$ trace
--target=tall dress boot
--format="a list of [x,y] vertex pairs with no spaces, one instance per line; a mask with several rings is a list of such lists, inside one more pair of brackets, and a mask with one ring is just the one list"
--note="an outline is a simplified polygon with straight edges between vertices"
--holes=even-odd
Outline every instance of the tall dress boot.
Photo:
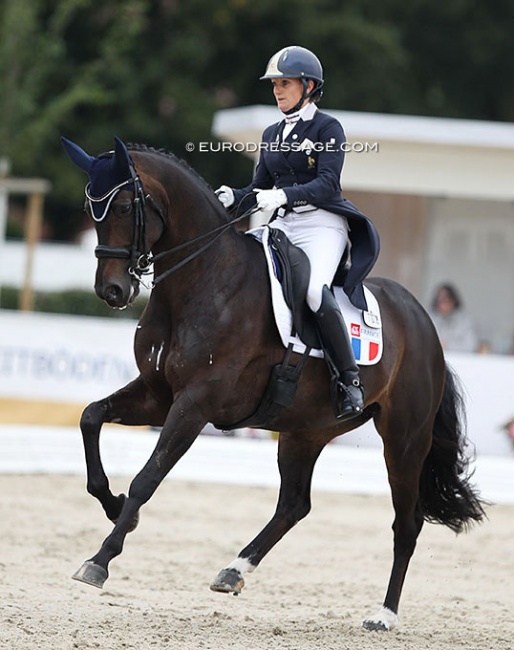
[[315,315],[318,331],[325,356],[330,369],[337,394],[335,398],[336,408],[336,418],[345,419],[361,414],[364,404],[362,387],[360,382],[359,373],[350,340],[344,320],[338,305],[330,289],[325,284],[322,294],[322,303]]

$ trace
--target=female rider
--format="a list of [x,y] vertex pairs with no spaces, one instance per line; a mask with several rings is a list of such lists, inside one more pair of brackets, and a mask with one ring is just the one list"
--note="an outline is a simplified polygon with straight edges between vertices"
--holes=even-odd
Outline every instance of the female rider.
[[307,49],[292,45],[279,51],[270,60],[262,79],[270,80],[278,107],[285,117],[282,121],[267,128],[263,133],[259,160],[253,180],[247,187],[236,189],[223,185],[216,192],[223,205],[240,213],[256,203],[259,209],[273,212],[273,227],[282,230],[292,243],[304,250],[310,262],[310,278],[306,300],[315,317],[323,348],[337,374],[337,385],[340,392],[338,417],[347,418],[359,414],[363,407],[363,392],[353,351],[342,315],[330,288],[346,247],[351,244],[351,265],[342,286],[352,302],[361,309],[367,309],[361,282],[374,264],[379,250],[378,236],[372,223],[349,201],[342,198],[340,180],[344,159],[345,133],[336,119],[318,110],[316,104],[322,96],[323,72],[318,58]]

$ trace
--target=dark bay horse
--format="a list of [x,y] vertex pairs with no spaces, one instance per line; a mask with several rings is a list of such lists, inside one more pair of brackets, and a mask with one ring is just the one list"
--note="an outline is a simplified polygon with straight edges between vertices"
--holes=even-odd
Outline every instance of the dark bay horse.
[[[99,500],[114,527],[98,552],[77,571],[74,578],[102,588],[111,560],[121,553],[126,534],[136,526],[139,512],[172,468],[193,443],[207,423],[237,423],[255,412],[266,388],[272,368],[283,360],[284,352],[273,318],[269,282],[263,251],[258,241],[238,231],[208,185],[177,157],[142,146],[125,147],[117,138],[115,150],[94,159],[68,140],[63,140],[68,156],[89,175],[87,208],[95,220],[98,238],[95,292],[113,308],[125,308],[137,293],[141,274],[153,262],[155,284],[136,331],[134,349],[140,375],[122,389],[88,406],[80,418],[87,468],[87,490]],[[300,520],[309,513],[311,480],[316,460],[328,442],[372,419],[382,440],[394,510],[394,560],[383,606],[363,624],[369,630],[389,630],[397,624],[398,606],[406,572],[424,521],[441,523],[458,532],[484,517],[483,504],[469,481],[461,398],[454,375],[445,363],[438,337],[427,312],[405,288],[388,279],[374,278],[365,282],[379,301],[384,328],[384,352],[379,364],[360,369],[365,392],[365,410],[356,418],[342,422],[335,419],[331,405],[328,368],[322,360],[309,357],[302,372],[294,405],[284,410],[268,428],[279,431],[278,456],[281,484],[275,513],[260,533],[218,575],[210,587],[216,591],[239,594],[244,584],[243,574],[254,570],[276,543]],[[128,496],[112,494],[101,461],[98,436],[105,422],[162,427],[154,452],[130,485]]]

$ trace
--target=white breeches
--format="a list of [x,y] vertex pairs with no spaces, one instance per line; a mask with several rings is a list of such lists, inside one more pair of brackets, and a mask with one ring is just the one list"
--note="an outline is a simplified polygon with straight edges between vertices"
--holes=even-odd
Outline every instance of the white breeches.
[[320,309],[322,298],[322,290],[324,285],[330,286],[332,282],[336,271],[348,242],[348,225],[346,217],[319,208],[312,211],[300,213],[289,211],[282,217],[278,217],[269,225],[284,232],[290,241],[304,251],[309,259],[311,271],[306,300],[310,309],[315,312]]

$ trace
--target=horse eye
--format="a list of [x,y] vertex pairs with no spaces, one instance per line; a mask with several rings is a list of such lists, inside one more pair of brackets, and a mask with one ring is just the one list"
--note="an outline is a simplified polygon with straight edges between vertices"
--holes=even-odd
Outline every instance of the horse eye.
[[130,203],[125,203],[121,204],[117,204],[115,208],[118,213],[121,214],[126,214],[130,212],[132,208],[132,204]]

